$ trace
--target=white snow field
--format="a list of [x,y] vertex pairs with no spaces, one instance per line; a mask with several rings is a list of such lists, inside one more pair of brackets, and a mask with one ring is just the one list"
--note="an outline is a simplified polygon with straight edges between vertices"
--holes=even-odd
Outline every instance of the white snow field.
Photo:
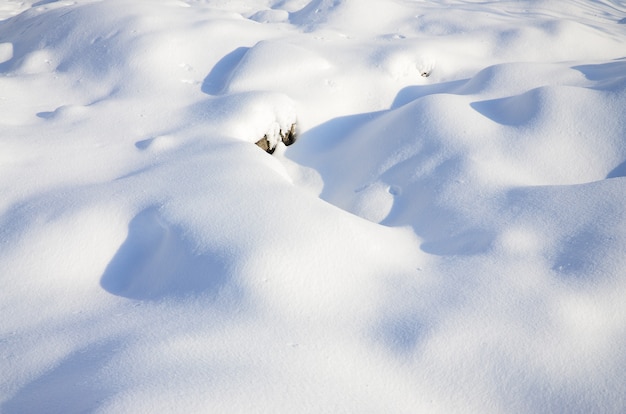
[[[399,0],[282,0],[6,1],[0,3],[0,413],[626,413],[626,2],[614,0],[439,1]],[[299,140],[271,155],[253,144],[265,135],[273,142],[296,121]]]

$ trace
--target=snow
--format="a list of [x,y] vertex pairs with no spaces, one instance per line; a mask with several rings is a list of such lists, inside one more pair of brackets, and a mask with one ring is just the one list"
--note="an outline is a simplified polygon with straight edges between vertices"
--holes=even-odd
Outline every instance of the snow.
[[[626,4],[615,0],[571,1],[258,0],[58,1],[5,1],[0,10],[0,413],[240,412],[619,413],[626,411],[626,212],[623,201],[626,190]],[[253,144],[265,135],[273,143],[296,122],[299,140],[269,155]]]

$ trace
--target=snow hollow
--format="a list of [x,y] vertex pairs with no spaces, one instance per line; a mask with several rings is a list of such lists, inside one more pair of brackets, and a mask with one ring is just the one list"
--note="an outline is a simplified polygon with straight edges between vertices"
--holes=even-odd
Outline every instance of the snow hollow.
[[[0,407],[1,413],[221,413],[624,413],[626,405],[626,3],[615,0],[526,1],[304,0],[79,0],[9,1],[0,4]],[[271,155],[254,144],[264,138],[276,151]],[[298,139],[288,148],[280,140],[293,131]]]

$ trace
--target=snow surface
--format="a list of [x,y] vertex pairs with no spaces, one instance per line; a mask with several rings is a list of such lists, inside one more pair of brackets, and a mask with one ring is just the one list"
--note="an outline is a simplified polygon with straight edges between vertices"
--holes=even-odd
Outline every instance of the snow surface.
[[[245,413],[624,413],[626,408],[626,3],[614,0],[522,1],[306,0],[6,1],[0,8],[0,413],[240,412]],[[297,118],[300,140],[270,156],[252,143]]]

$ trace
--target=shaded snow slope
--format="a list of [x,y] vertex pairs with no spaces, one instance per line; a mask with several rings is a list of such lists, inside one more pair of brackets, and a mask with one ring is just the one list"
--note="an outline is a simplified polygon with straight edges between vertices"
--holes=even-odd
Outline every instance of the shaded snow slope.
[[[196,0],[122,1],[8,1],[0,7],[0,282],[0,411],[8,413],[135,412],[343,412],[620,413],[626,410],[626,304],[626,144],[626,7],[621,1],[508,1],[308,0],[256,1]],[[271,139],[296,121],[300,129],[297,143],[270,156],[252,144],[267,134]]]

